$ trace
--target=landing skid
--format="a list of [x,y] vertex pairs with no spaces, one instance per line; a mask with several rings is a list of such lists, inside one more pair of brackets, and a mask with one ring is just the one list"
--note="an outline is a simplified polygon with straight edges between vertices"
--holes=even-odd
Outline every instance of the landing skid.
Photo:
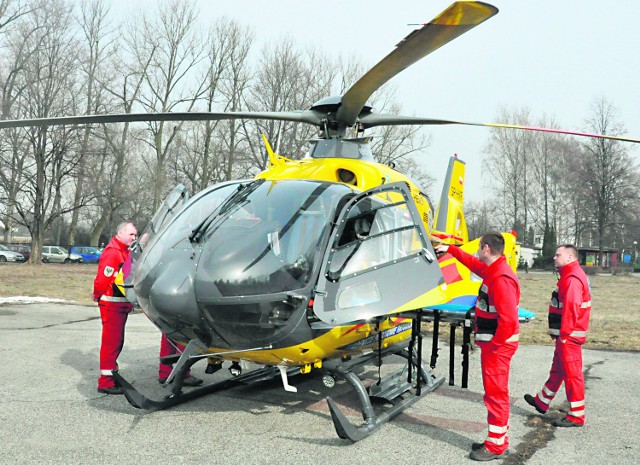
[[[356,426],[348,420],[330,396],[326,398],[338,437],[356,442],[367,437],[382,425],[402,412],[419,400],[422,392],[430,392],[438,388],[444,381],[444,376],[436,377],[432,370],[426,370],[415,354],[411,356],[409,350],[404,349],[394,354],[406,358],[412,371],[419,367],[419,381],[412,382],[410,373],[403,371],[384,378],[367,389],[360,378],[348,367],[335,366],[331,371],[347,380],[355,391],[360,402],[364,421],[360,426]],[[371,403],[371,398],[380,398],[393,403],[392,407],[377,415]],[[358,366],[369,360],[358,361]]]
[[[431,370],[426,370],[422,363],[422,341],[421,328],[422,311],[405,315],[412,318],[412,329],[410,341],[382,348],[382,332],[378,330],[378,348],[367,355],[356,356],[352,359],[326,361],[324,368],[327,373],[326,387],[339,376],[347,380],[358,397],[364,422],[358,426],[351,423],[330,397],[326,398],[338,437],[356,442],[370,435],[381,425],[392,419],[420,399],[423,391],[427,393],[436,390],[444,381],[444,376],[437,377]],[[295,391],[294,387],[288,385],[287,375],[301,372],[298,367],[270,366],[254,370],[245,374],[183,393],[182,389],[184,377],[192,365],[203,358],[194,355],[197,344],[191,341],[179,358],[167,382],[174,381],[171,387],[172,393],[160,401],[149,399],[139,392],[118,373],[114,372],[113,376],[122,388],[126,398],[133,407],[152,411],[163,410],[208,394],[230,388],[239,385],[268,380],[280,376],[286,391]],[[374,360],[378,367],[382,367],[382,358],[388,355],[397,355],[407,360],[406,368],[401,372],[382,378],[367,389],[360,378],[355,374],[354,369]],[[393,405],[377,415],[372,404],[372,399],[383,399]]]
[[157,411],[166,409],[212,393],[230,388],[242,384],[248,384],[268,380],[280,376],[280,373],[277,367],[266,367],[260,369],[254,370],[242,375],[216,383],[191,390],[187,393],[183,393],[180,388],[183,383],[179,382],[179,388],[167,396],[161,401],[152,400],[142,394],[121,376],[118,372],[114,372],[113,376],[117,382],[122,388],[125,396],[128,401],[133,407],[150,411]]

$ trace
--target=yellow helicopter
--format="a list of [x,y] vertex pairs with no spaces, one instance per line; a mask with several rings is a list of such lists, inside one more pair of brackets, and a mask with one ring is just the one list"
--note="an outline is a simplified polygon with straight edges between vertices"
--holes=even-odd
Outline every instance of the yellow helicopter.
[[[0,128],[141,121],[252,119],[284,120],[316,125],[320,135],[309,143],[308,156],[298,161],[276,154],[265,137],[270,167],[252,179],[215,184],[190,199],[184,186],[177,186],[165,200],[136,244],[130,275],[122,279],[129,299],[138,304],[153,323],[169,338],[186,346],[183,352],[164,361],[176,363],[167,383],[173,382],[171,395],[159,402],[143,396],[119,373],[114,374],[131,405],[148,409],[162,409],[240,383],[249,383],[280,376],[285,390],[295,391],[288,378],[293,372],[307,374],[321,369],[325,385],[330,388],[338,377],[346,379],[358,395],[364,420],[360,426],[351,423],[331,398],[327,398],[338,436],[357,442],[445,381],[422,363],[421,321],[434,320],[436,345],[438,322],[460,323],[470,319],[480,281],[450,257],[436,258],[432,242],[456,243],[473,254],[479,242],[469,240],[463,212],[465,163],[452,157],[439,206],[436,211],[418,185],[392,167],[374,162],[365,130],[376,126],[412,124],[457,124],[548,131],[637,142],[633,139],[538,128],[376,114],[366,102],[373,92],[405,68],[498,13],[497,8],[482,2],[456,2],[427,24],[409,34],[394,49],[341,96],[324,98],[305,111],[94,115],[0,122]],[[407,370],[366,388],[353,369],[358,365],[393,354],[407,359]],[[207,359],[206,373],[218,371],[224,361],[231,361],[231,379],[182,393],[183,377],[192,364]],[[518,261],[516,239],[513,233],[503,233],[507,244],[505,253],[514,269]],[[378,414],[372,407],[372,396],[392,401],[393,406]],[[265,366],[243,374],[241,360]],[[435,367],[435,344],[430,365]],[[468,348],[469,328],[464,333]]]

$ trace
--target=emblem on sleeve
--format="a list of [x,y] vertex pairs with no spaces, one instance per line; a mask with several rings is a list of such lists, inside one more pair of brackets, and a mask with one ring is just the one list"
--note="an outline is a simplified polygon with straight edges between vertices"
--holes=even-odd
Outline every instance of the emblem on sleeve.
[[115,270],[111,267],[110,266],[106,266],[104,270],[104,274],[107,278],[108,277],[112,276]]

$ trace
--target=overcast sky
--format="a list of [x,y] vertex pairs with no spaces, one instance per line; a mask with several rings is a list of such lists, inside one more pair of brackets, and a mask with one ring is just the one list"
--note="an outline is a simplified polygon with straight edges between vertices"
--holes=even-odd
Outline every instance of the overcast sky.
[[[530,109],[532,117],[552,116],[563,129],[583,130],[596,98],[604,97],[616,107],[629,137],[640,139],[640,39],[637,32],[640,15],[640,0],[617,0],[613,2],[593,0],[497,0],[490,2],[501,10],[497,15],[433,53],[395,77],[391,82],[405,114],[480,122],[494,122],[501,107]],[[451,4],[450,0],[394,1],[370,0],[327,0],[316,2],[297,0],[193,0],[199,5],[203,23],[224,15],[252,27],[259,43],[291,36],[302,47],[314,47],[333,55],[359,56],[364,64],[372,66],[392,50],[394,46],[414,28],[406,24],[428,22]],[[482,150],[491,134],[489,128],[457,127],[427,127],[433,142],[421,159],[438,182],[430,190],[438,198],[449,155],[456,153],[467,162],[467,199],[478,200],[490,196],[481,177]],[[113,6],[125,14],[131,8],[156,9],[156,0],[126,2],[119,0]],[[640,159],[640,144],[628,144],[636,159]]]

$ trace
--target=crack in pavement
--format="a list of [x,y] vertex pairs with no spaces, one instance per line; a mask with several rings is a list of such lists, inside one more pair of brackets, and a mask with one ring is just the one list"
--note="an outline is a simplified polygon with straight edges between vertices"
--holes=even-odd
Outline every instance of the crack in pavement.
[[[504,459],[503,464],[508,465],[524,465],[537,451],[546,447],[549,442],[555,438],[555,432],[557,427],[553,426],[552,422],[557,419],[563,418],[570,407],[566,398],[556,409],[548,411],[544,416],[532,414],[526,420],[525,425],[533,428],[533,430],[526,434],[516,448],[517,450]],[[587,365],[584,371],[585,383],[585,390],[589,389],[587,381],[600,378],[590,375],[593,366],[604,364],[604,360]]]
[[98,315],[97,317],[91,317],[79,320],[73,320],[65,322],[60,323],[52,324],[36,327],[27,327],[9,328],[5,328],[12,331],[23,331],[43,329],[54,327],[67,325],[86,322],[101,319]]

